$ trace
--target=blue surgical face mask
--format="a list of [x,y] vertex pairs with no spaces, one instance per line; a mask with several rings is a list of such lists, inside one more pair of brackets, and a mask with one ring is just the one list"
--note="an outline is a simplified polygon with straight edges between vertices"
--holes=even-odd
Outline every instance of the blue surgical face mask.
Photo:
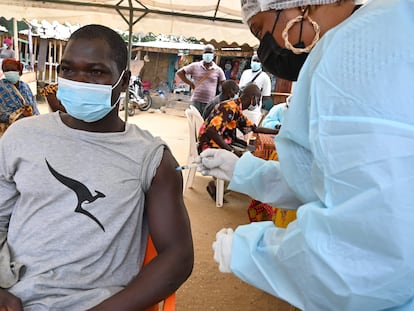
[[260,62],[252,61],[250,65],[253,72],[255,72],[261,69],[261,64]]
[[211,63],[212,62],[214,58],[214,54],[212,53],[204,53],[202,56],[203,61],[207,63]]
[[115,108],[120,99],[119,96],[114,105],[111,105],[112,90],[117,87],[125,71],[124,69],[114,86],[110,85],[95,84],[89,83],[79,82],[58,77],[58,86],[57,97],[65,108],[68,114],[77,119],[87,122],[94,122],[103,118]]
[[9,81],[10,83],[15,84],[19,81],[20,77],[20,75],[18,71],[6,71],[8,72],[4,72],[5,79]]

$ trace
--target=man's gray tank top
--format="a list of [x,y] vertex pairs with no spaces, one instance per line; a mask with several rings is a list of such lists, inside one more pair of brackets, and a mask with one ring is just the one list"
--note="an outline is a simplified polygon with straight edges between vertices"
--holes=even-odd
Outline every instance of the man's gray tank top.
[[[20,120],[18,126],[12,126],[0,146],[0,226],[4,225],[5,216],[11,215],[8,231],[8,240],[13,260],[26,265],[26,271],[19,282],[8,290],[23,300],[25,310],[86,310],[124,288],[139,271],[142,264],[148,232],[144,216],[145,193],[149,188],[161,160],[165,146],[164,142],[134,125],[127,124],[124,133],[95,133],[71,129],[64,125],[57,113],[53,113]],[[5,188],[2,179],[11,183]]]

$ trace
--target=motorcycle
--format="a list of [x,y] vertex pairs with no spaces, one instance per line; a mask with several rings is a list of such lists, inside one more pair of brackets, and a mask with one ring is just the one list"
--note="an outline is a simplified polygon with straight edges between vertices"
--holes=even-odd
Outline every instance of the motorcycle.
[[[128,88],[129,92],[128,117],[135,115],[135,109],[138,109],[142,111],[147,111],[151,107],[152,103],[152,99],[150,95],[149,96],[149,91],[143,88],[141,79],[138,75],[135,78],[131,77],[131,82]],[[122,104],[119,110],[124,110],[124,104]]]

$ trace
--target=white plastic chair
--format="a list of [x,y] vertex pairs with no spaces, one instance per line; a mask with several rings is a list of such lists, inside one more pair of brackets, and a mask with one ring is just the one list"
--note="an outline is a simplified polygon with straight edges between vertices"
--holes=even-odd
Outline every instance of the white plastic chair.
[[[187,118],[189,127],[189,152],[187,161],[187,165],[192,164],[198,155],[198,149],[197,151],[198,141],[198,131],[204,121],[201,115],[195,107],[192,106],[184,111]],[[193,167],[189,169],[184,171],[183,177],[184,179],[183,192],[184,194],[187,188],[192,188],[194,177],[197,169]],[[223,207],[224,189],[224,180],[216,179],[216,207]]]

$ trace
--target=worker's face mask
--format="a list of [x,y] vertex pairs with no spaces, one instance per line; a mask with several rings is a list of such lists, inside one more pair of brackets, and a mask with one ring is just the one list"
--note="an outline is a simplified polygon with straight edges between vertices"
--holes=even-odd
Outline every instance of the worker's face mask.
[[18,71],[8,71],[3,73],[5,77],[7,81],[8,80],[10,83],[15,84],[19,81],[20,77],[20,75]]
[[112,95],[112,90],[118,86],[125,71],[124,69],[114,86],[110,85],[95,84],[89,83],[79,82],[58,77],[58,86],[57,97],[65,108],[68,114],[77,119],[87,122],[94,122],[103,118],[115,108],[120,99],[119,96],[113,106],[111,101]]
[[252,61],[250,65],[253,72],[256,72],[260,70],[261,68],[261,64],[260,62]]
[[[263,68],[277,77],[287,80],[296,81],[300,70],[304,63],[308,55],[308,53],[295,54],[292,50],[280,47],[277,43],[273,36],[274,30],[281,11],[279,11],[271,33],[270,32],[266,32],[261,41],[257,52],[262,64]],[[292,47],[299,48],[306,48],[302,40],[302,36],[300,33],[299,41]]]
[[250,111],[251,111],[255,110],[258,104],[259,99],[257,97],[253,97],[251,100],[250,104],[247,109]]
[[203,61],[207,63],[211,63],[212,62],[214,58],[214,54],[212,53],[204,53],[202,56]]

